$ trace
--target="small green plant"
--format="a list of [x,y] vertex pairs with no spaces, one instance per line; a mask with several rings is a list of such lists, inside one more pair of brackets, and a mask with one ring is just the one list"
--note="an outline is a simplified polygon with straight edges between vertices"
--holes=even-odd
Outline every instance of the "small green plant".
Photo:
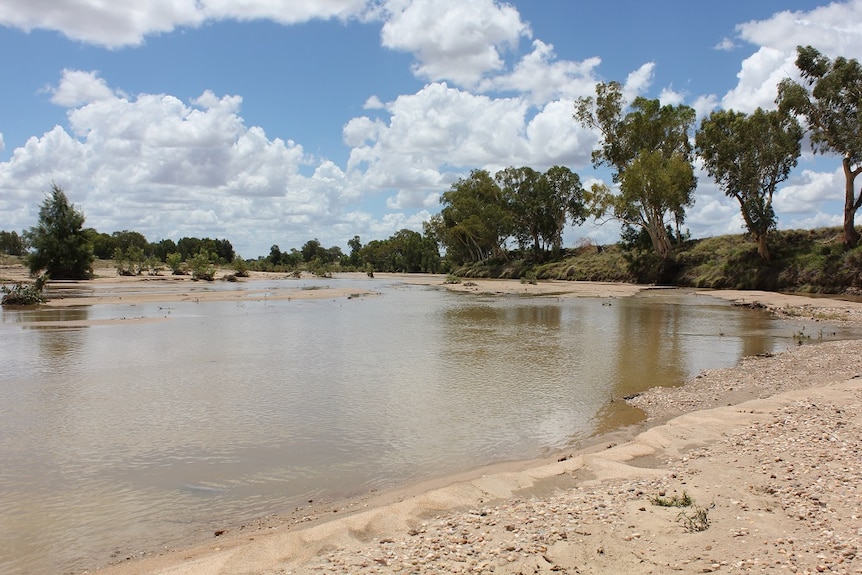
[[682,510],[677,517],[677,521],[681,522],[686,530],[691,533],[704,531],[708,529],[710,525],[708,515],[708,509],[693,504],[692,509],[690,514]]
[[449,273],[443,283],[446,284],[460,284],[462,281],[460,277],[450,274]]
[[537,276],[534,271],[530,271],[523,276],[520,281],[522,284],[526,284],[537,285]]
[[166,260],[166,265],[170,268],[173,275],[186,275],[186,267],[183,261],[182,254],[174,252],[167,255]]
[[216,268],[211,262],[210,256],[203,250],[196,255],[192,257],[189,263],[189,268],[191,269],[192,277],[195,280],[213,281],[216,272]]
[[244,259],[237,255],[232,262],[232,266],[235,272],[235,278],[243,277],[249,277],[249,268],[248,264]]
[[670,497],[656,496],[651,498],[650,501],[653,505],[664,507],[688,507],[692,506],[694,502],[684,490],[681,496],[676,494]]

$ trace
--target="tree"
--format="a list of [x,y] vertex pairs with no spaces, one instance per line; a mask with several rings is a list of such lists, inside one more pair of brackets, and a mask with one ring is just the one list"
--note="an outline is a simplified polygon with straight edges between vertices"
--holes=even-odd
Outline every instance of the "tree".
[[91,277],[93,257],[92,247],[83,228],[85,218],[83,214],[70,204],[63,190],[53,183],[51,195],[44,200],[40,207],[38,224],[27,232],[27,238],[34,251],[28,257],[28,266],[32,275],[37,275],[42,269],[53,279],[87,279]]
[[21,256],[25,254],[26,248],[26,243],[23,237],[14,231],[10,232],[4,231],[0,231],[0,253],[12,256]]
[[348,240],[348,247],[350,248],[349,263],[352,266],[356,267],[360,266],[362,262],[360,256],[362,245],[359,235],[355,235],[352,239]]
[[772,205],[773,195],[778,184],[786,180],[791,170],[796,166],[801,149],[802,128],[793,116],[777,111],[765,111],[759,108],[752,115],[726,110],[716,111],[702,121],[696,136],[696,148],[709,174],[723,190],[727,196],[735,198],[738,202],[747,228],[757,245],[760,256],[766,261],[770,260],[767,242],[767,234],[776,227],[776,219]]
[[429,222],[428,230],[445,248],[449,259],[457,265],[485,260],[491,257],[505,258],[504,244],[511,234],[512,226],[511,211],[500,187],[486,170],[473,170],[469,178],[459,180],[451,186],[450,190],[442,194],[440,201],[444,206],[439,214],[434,215]]
[[518,168],[510,167],[496,173],[495,180],[500,186],[506,199],[511,215],[513,228],[512,232],[522,249],[530,241],[535,256],[540,258],[550,250],[559,251],[562,245],[562,234],[568,214],[572,215],[573,220],[576,225],[582,224],[586,216],[583,201],[583,189],[578,176],[565,167],[555,166],[544,173],[540,173],[529,167]]
[[855,227],[855,214],[862,204],[862,189],[858,196],[855,191],[855,179],[862,170],[862,67],[857,60],[839,57],[832,61],[811,46],[798,46],[796,64],[800,71],[803,84],[787,78],[779,84],[777,102],[780,110],[792,113],[805,119],[810,133],[812,149],[816,153],[833,153],[841,156],[845,182],[845,200],[843,213],[844,245],[849,248],[857,247],[861,236]]
[[613,193],[607,185],[594,185],[588,197],[592,213],[598,217],[609,215],[625,224],[645,229],[649,235],[655,252],[664,260],[670,257],[671,239],[668,228],[672,223],[678,231],[685,218],[685,208],[692,205],[696,180],[692,163],[692,147],[688,137],[695,120],[695,111],[690,107],[682,105],[661,105],[658,99],[635,98],[627,115],[623,116],[624,104],[620,85],[616,82],[600,83],[596,86],[596,98],[585,97],[578,100],[574,117],[581,125],[601,132],[602,148],[593,151],[593,166],[598,167],[604,165],[614,169],[613,182],[619,185],[619,193]]

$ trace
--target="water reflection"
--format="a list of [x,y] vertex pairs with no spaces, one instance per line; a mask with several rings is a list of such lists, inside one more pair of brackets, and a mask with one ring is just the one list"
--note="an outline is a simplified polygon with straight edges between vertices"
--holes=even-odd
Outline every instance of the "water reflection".
[[[796,324],[772,320],[763,312],[735,308],[716,300],[671,292],[619,300],[480,298],[419,287],[373,284],[382,297],[343,300],[171,303],[170,321],[134,324],[120,322],[89,328],[22,329],[21,317],[3,310],[0,330],[0,504],[0,573],[80,571],[142,548],[158,549],[165,541],[179,543],[232,522],[293,508],[309,499],[332,498],[452,472],[495,461],[530,458],[639,416],[635,410],[612,400],[657,384],[676,385],[700,370],[733,365],[744,355],[789,348]],[[164,315],[155,304],[50,310],[39,320],[44,326],[110,317]]]

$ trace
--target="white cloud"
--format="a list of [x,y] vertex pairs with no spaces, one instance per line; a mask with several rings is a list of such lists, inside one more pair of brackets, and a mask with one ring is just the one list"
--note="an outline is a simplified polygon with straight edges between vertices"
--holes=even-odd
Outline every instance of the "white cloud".
[[378,109],[382,109],[386,107],[381,100],[375,95],[373,95],[368,98],[363,106],[363,109],[371,110]]
[[[304,241],[342,222],[347,206],[361,195],[338,166],[326,160],[317,163],[311,176],[303,176],[300,171],[311,164],[302,147],[293,142],[268,138],[261,127],[247,127],[239,114],[240,96],[219,96],[207,91],[187,104],[170,95],[142,94],[132,98],[121,97],[93,74],[66,74],[56,92],[64,94],[69,79],[89,78],[93,86],[104,86],[100,99],[64,98],[57,101],[80,103],[68,110],[69,130],[57,126],[40,137],[32,137],[0,166],[0,209],[13,211],[24,205],[30,207],[17,213],[14,227],[28,227],[35,223],[35,209],[52,181],[64,188],[72,201],[84,209],[88,225],[103,231],[134,228],[153,241],[167,236],[176,239],[183,235],[206,235],[229,238],[246,255],[258,255],[288,229]],[[324,238],[332,244],[342,244],[346,238]],[[84,81],[74,84],[84,89],[74,93],[89,94]],[[14,196],[5,190],[18,190]]]
[[4,138],[2,132],[0,132],[0,152],[4,151],[5,149],[5,143]]
[[670,86],[662,89],[658,97],[661,104],[664,105],[676,106],[682,104],[685,99],[685,94],[674,91]]
[[785,11],[777,13],[768,19],[740,24],[737,28],[740,38],[759,47],[756,51],[742,62],[738,84],[722,98],[722,106],[750,113],[759,106],[767,109],[774,108],[774,101],[777,94],[777,85],[783,78],[797,78],[798,71],[795,65],[797,45],[812,45],[830,57],[841,56],[852,58],[862,58],[862,28],[858,24],[862,19],[862,0],[851,0],[846,2],[834,2],[807,12],[799,11]]
[[739,81],[736,87],[726,94],[722,100],[722,107],[748,113],[752,112],[758,107],[766,109],[774,109],[778,83],[783,79],[791,75],[795,69],[795,53],[768,47],[761,47],[756,53],[743,61],[741,70],[738,74]]
[[601,62],[601,58],[591,58],[581,62],[556,60],[552,45],[546,44],[539,40],[534,40],[532,52],[523,57],[510,74],[502,74],[485,80],[478,85],[478,90],[484,92],[493,90],[514,92],[528,95],[533,103],[542,104],[562,97],[572,99],[592,94],[596,81],[594,71]]
[[292,24],[317,19],[361,17],[368,8],[366,0],[292,0],[288,2],[277,0],[246,0],[242,2],[227,0],[148,0],[145,10],[131,2],[91,2],[80,0],[6,0],[0,10],[0,25],[19,28],[28,31],[35,29],[55,30],[74,40],[113,48],[141,44],[146,36],[169,32],[182,27],[196,27],[208,21],[233,19],[238,20],[267,19],[286,24]]
[[51,101],[55,104],[66,107],[74,107],[96,101],[113,99],[115,95],[104,80],[98,77],[96,72],[89,72],[64,69],[60,83],[57,87],[49,90],[52,94]]
[[745,23],[737,27],[741,38],[754,44],[793,53],[798,45],[813,45],[823,52],[835,56],[859,57],[862,53],[862,29],[858,24],[862,19],[862,0],[851,0],[847,2],[834,2],[827,5],[815,8],[809,12],[798,11],[794,12],[786,11],[780,12],[765,20]]
[[691,105],[695,110],[698,121],[704,117],[708,116],[710,113],[718,107],[718,101],[716,95],[712,94],[703,96],[698,96]]
[[427,194],[448,187],[454,176],[476,168],[494,170],[511,165],[529,165],[538,169],[558,164],[574,167],[587,165],[595,136],[581,129],[572,118],[573,105],[571,100],[557,100],[549,103],[530,116],[532,107],[520,98],[494,98],[470,93],[438,83],[428,85],[415,94],[401,96],[387,106],[389,121],[385,123],[363,118],[352,119],[345,128],[345,141],[354,146],[348,162],[348,173],[361,174],[363,185],[370,189],[413,190],[410,194],[403,193],[395,202],[403,207],[409,199],[414,207],[425,206]]
[[392,49],[411,52],[417,60],[413,70],[418,77],[432,81],[448,80],[467,87],[473,86],[488,73],[502,70],[505,63],[500,51],[517,46],[520,37],[532,35],[528,25],[521,21],[519,13],[514,7],[491,0],[473,0],[467,3],[460,0],[390,0],[385,3],[386,19],[381,32],[382,46]]
[[732,51],[738,47],[736,43],[731,39],[726,37],[714,47],[715,50],[724,51]]
[[654,76],[655,62],[649,62],[644,64],[636,70],[628,74],[625,82],[622,88],[623,96],[626,101],[631,102],[635,97],[644,94],[651,84]]
[[843,171],[839,169],[834,172],[828,173],[803,170],[800,175],[793,177],[788,183],[777,190],[774,199],[774,204],[776,211],[794,214],[809,214],[819,211],[826,202],[840,202],[843,198],[844,180]]

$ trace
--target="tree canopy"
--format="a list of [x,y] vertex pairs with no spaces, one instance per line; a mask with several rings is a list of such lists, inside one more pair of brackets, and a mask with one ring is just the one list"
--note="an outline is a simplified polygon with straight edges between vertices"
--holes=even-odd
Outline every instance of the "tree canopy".
[[38,224],[27,232],[27,239],[33,250],[27,258],[30,274],[35,275],[44,270],[53,279],[88,279],[92,274],[93,251],[89,239],[83,228],[85,218],[83,213],[77,210],[71,205],[62,189],[54,183],[50,196],[46,197],[40,207]]
[[663,259],[670,257],[671,239],[669,229],[672,224],[678,231],[685,218],[685,209],[693,204],[696,179],[692,162],[692,147],[688,136],[695,122],[695,109],[682,105],[661,105],[658,99],[637,98],[632,102],[630,111],[623,115],[624,105],[621,86],[616,82],[596,84],[596,97],[583,97],[577,101],[574,117],[581,125],[600,131],[601,147],[593,152],[594,167],[607,166],[613,170],[613,181],[620,188],[616,194],[608,185],[594,185],[588,197],[592,213],[599,218],[608,215],[626,225],[644,229],[649,235],[655,252]]
[[773,195],[778,184],[786,180],[791,170],[796,166],[801,149],[802,128],[793,116],[777,111],[765,111],[759,108],[751,115],[730,110],[716,111],[702,121],[696,136],[696,149],[708,172],[727,195],[738,201],[747,229],[757,243],[760,256],[766,261],[770,260],[767,242],[767,234],[776,227],[776,218],[772,205]]
[[857,246],[861,237],[855,226],[855,214],[862,204],[862,191],[857,195],[855,191],[855,178],[862,170],[862,67],[857,60],[840,57],[831,60],[811,46],[798,46],[796,64],[801,73],[802,83],[787,78],[779,84],[777,102],[780,110],[792,113],[805,119],[810,135],[812,147],[815,153],[833,153],[842,157],[842,165],[845,178],[844,229],[844,245],[850,248]]

